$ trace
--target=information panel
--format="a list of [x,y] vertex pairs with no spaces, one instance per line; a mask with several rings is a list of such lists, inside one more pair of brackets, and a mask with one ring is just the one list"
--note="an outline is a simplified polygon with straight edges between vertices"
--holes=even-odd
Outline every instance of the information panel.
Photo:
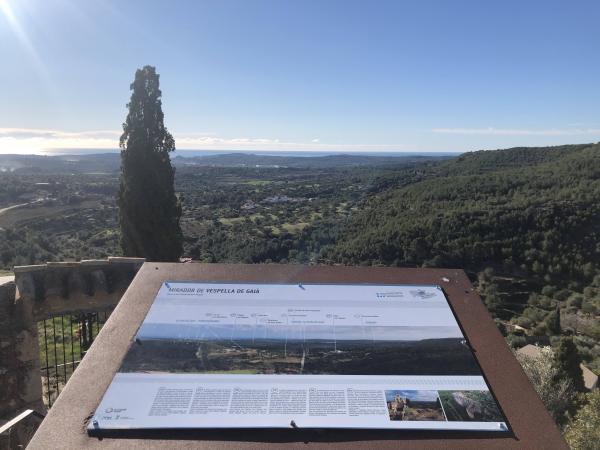
[[308,284],[271,284],[164,282],[125,358],[89,424],[89,431],[125,429],[186,428],[349,428],[507,431],[506,423],[441,289],[436,286]]

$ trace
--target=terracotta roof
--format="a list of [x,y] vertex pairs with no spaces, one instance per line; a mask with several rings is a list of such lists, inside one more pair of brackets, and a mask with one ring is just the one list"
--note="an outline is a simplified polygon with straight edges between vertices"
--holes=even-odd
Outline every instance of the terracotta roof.
[[541,352],[541,348],[535,345],[529,344],[521,348],[520,348],[516,351],[517,353],[525,356],[531,358],[536,358],[540,356]]
[[584,384],[587,389],[590,390],[597,388],[598,388],[598,375],[597,375],[588,368],[582,364],[580,366],[583,372]]

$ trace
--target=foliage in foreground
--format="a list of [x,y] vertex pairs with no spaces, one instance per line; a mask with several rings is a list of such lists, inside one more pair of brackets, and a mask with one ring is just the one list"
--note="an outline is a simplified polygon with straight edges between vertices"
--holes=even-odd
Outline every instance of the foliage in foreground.
[[530,357],[516,352],[516,356],[546,408],[556,423],[560,425],[565,424],[568,419],[568,413],[574,401],[576,394],[573,384],[570,380],[563,375],[555,360],[554,353],[550,347],[543,347],[538,357]]
[[573,450],[600,450],[600,389],[596,389],[585,395],[586,404],[580,409],[575,418],[566,428],[565,433],[565,437],[568,443]]

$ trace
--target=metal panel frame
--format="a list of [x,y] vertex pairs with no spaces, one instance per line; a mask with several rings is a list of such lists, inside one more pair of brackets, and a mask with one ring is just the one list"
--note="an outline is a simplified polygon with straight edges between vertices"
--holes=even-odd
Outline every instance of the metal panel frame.
[[[344,449],[372,448],[451,449],[508,449],[525,448],[568,449],[565,442],[468,279],[463,270],[445,269],[416,269],[363,267],[278,265],[177,264],[173,263],[145,263],[96,339],[29,445],[30,449],[52,448],[59,442],[61,448],[89,448],[100,449],[119,448],[228,449],[317,448]],[[105,437],[101,439],[87,436],[85,428],[117,370],[133,338],[152,303],[159,288],[164,280],[173,280],[302,283],[428,284],[441,286],[469,342],[489,384],[510,424],[512,433],[486,433],[435,431],[373,430],[304,430],[300,429],[206,430],[133,431],[125,437]]]

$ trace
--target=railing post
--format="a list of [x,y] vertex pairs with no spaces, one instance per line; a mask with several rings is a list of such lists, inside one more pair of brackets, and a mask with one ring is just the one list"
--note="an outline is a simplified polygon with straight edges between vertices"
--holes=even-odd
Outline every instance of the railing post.
[[9,281],[0,285],[0,377],[3,381],[0,384],[0,420],[6,421],[12,418],[13,413],[18,404],[19,378],[17,371],[17,360],[15,350],[15,344],[16,338],[13,326],[15,286],[13,281]]
[[39,278],[43,275],[45,266],[39,266],[28,266],[15,270],[16,293],[13,293],[13,314],[15,339],[15,347],[18,364],[20,368],[19,374],[21,381],[19,403],[17,409],[31,409],[41,412],[46,412],[42,396],[42,382],[40,374],[40,353],[37,322],[34,316],[34,303],[43,293]]

